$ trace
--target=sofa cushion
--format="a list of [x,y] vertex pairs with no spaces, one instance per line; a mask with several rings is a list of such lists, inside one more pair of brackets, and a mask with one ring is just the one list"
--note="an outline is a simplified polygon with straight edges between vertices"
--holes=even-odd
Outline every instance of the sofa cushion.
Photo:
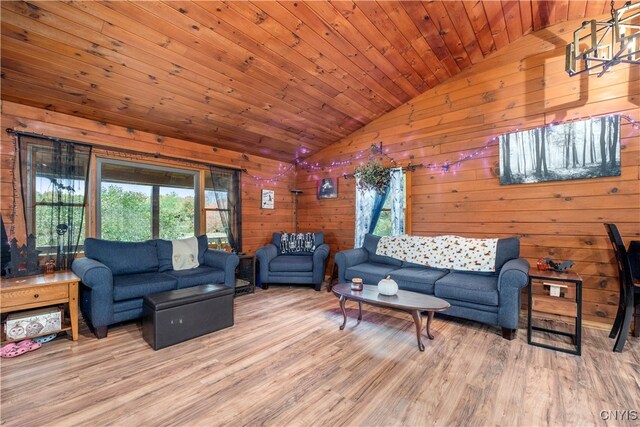
[[158,271],[160,272],[169,271],[173,270],[172,257],[172,250],[173,252],[172,242],[167,240],[158,239],[156,240],[157,252],[159,267]]
[[204,255],[206,251],[208,248],[208,239],[206,235],[199,235],[201,236],[196,236],[196,237],[198,241],[198,263],[200,264],[204,264]]
[[166,273],[177,280],[177,289],[179,289],[206,284],[223,284],[225,279],[225,274],[224,270],[211,267],[204,265],[202,265],[196,268],[176,271],[174,270]]
[[499,272],[502,267],[506,262],[510,260],[519,258],[520,242],[517,237],[511,237],[509,238],[499,239],[497,243],[496,250],[495,269],[496,273]]
[[176,289],[177,284],[177,280],[166,273],[161,273],[155,272],[153,273],[143,273],[115,276],[113,278],[113,297],[114,301],[120,301],[135,298],[139,298],[151,294]]
[[365,284],[377,285],[378,282],[397,269],[397,267],[391,265],[368,262],[346,268],[345,279],[350,280],[356,277],[362,278]]
[[269,271],[276,272],[309,272],[313,271],[313,258],[312,254],[307,253],[306,256],[298,255],[280,255],[273,258],[269,264]]
[[377,247],[380,237],[370,234],[365,234],[363,247],[367,250],[368,254],[368,258],[370,262],[389,265],[399,267],[403,265],[403,261],[386,256],[376,255],[376,251]]
[[106,265],[112,272],[113,276],[138,273],[157,272],[159,267],[156,245],[156,241],[134,242],[120,242],[104,240],[92,238],[86,238],[84,248],[85,256],[96,260]]
[[418,268],[405,267],[392,271],[391,276],[398,284],[400,289],[432,294],[434,293],[434,285],[436,281],[446,275],[449,271],[422,267]]
[[498,306],[498,292],[497,285],[498,277],[482,275],[475,273],[452,272],[435,281],[435,296],[440,297],[445,299],[449,298],[462,301],[466,301],[481,304]]

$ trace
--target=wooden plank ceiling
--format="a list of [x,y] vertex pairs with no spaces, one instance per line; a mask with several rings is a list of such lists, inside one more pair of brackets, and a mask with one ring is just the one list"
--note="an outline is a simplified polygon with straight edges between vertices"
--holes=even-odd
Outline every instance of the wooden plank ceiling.
[[198,2],[186,1],[120,2],[1,2],[2,38],[2,99],[39,107],[140,130],[289,162],[305,158],[481,60],[527,33],[564,21],[608,14],[609,1],[502,1],[354,2]]

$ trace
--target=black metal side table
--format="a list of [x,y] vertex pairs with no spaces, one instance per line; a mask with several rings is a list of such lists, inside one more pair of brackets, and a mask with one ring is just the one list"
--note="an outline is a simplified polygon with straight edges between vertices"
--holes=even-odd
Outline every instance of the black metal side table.
[[239,263],[236,269],[236,281],[235,294],[236,296],[255,292],[256,282],[256,272],[255,268],[256,264],[254,255],[246,254],[239,254]]
[[[528,307],[528,344],[581,356],[582,305],[582,279],[576,272],[566,272],[560,273],[553,271],[540,271],[533,267],[529,271]],[[572,333],[534,326],[532,322],[532,312],[537,312],[566,317],[575,318],[575,331]],[[569,349],[533,341],[533,331],[537,331],[570,337],[576,349]]]

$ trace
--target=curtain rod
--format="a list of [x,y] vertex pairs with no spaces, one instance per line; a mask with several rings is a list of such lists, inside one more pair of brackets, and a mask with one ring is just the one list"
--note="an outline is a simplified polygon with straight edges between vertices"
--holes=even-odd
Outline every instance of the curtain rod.
[[[153,154],[135,150],[116,148],[109,146],[99,144],[89,143],[66,139],[28,132],[18,131],[7,127],[6,132],[18,136],[24,136],[43,139],[51,141],[76,144],[84,146],[132,154],[148,156],[161,159],[174,160],[182,160],[175,157],[165,155],[158,153],[153,153]],[[186,160],[190,163],[209,167],[213,166],[224,169],[235,171],[247,172],[247,168],[237,168],[226,166],[221,166],[195,160]]]
[[[385,169],[390,169],[399,168],[406,172],[414,172],[416,169],[424,167],[424,163],[420,163],[415,165],[409,164],[406,166],[400,166],[384,168]],[[346,174],[346,173],[341,176],[346,179],[351,179],[355,178],[355,173],[349,174]]]

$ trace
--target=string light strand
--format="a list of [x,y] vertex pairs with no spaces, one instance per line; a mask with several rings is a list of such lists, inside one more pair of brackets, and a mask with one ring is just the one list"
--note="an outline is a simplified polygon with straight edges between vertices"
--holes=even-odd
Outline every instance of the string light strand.
[[[264,183],[275,183],[285,176],[293,169],[297,166],[308,171],[318,171],[352,165],[356,161],[363,159],[366,155],[371,153],[383,156],[393,163],[398,165],[395,159],[383,151],[382,146],[382,142],[378,145],[373,144],[369,147],[358,152],[350,158],[345,160],[337,160],[326,163],[312,162],[305,161],[297,158],[291,166],[271,177],[259,177],[246,172],[246,175],[257,181]],[[487,139],[483,145],[475,149],[466,150],[459,153],[459,158],[456,160],[446,160],[442,162],[426,163],[407,166],[410,170],[419,167],[425,168],[430,171],[439,171],[443,174],[459,168],[464,162],[476,159],[482,157],[488,148],[498,144],[499,140],[499,136],[493,136]],[[589,116],[574,119],[563,122],[555,121],[548,124],[544,127],[551,127],[563,124],[567,124],[588,119],[592,119],[603,116]],[[633,129],[640,130],[640,122],[635,120],[629,114],[621,114],[620,117],[630,123]],[[521,131],[517,127],[515,130],[501,134],[502,135]],[[345,177],[351,177],[352,175],[345,175]]]

